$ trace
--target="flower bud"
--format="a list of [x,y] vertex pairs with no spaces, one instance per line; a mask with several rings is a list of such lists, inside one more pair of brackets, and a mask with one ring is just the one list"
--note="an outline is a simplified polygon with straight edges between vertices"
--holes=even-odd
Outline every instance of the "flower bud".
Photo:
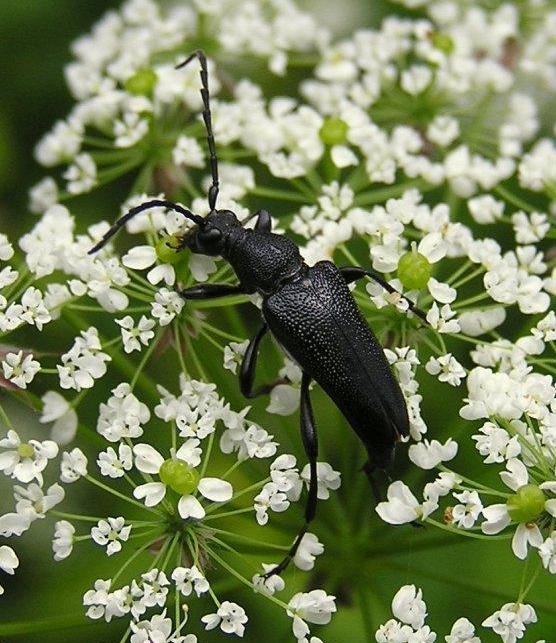
[[405,288],[411,290],[424,288],[428,282],[432,272],[431,265],[427,258],[415,250],[411,250],[400,257],[398,265],[398,277]]
[[520,487],[507,501],[507,507],[509,515],[515,522],[524,523],[534,522],[544,511],[546,497],[543,492],[537,485],[532,484],[528,484]]
[[179,247],[180,241],[176,235],[161,238],[157,243],[155,249],[157,257],[161,262],[169,264],[176,264],[183,258],[182,251]]
[[348,125],[341,118],[331,117],[325,120],[319,131],[319,135],[323,143],[330,146],[335,145],[344,144],[347,140]]
[[197,489],[199,478],[197,470],[189,466],[185,461],[179,459],[171,458],[164,461],[159,470],[159,476],[162,482],[181,495],[188,495]]
[[136,95],[143,95],[147,96],[151,95],[157,80],[157,74],[151,69],[141,69],[125,81],[125,89],[130,93]]

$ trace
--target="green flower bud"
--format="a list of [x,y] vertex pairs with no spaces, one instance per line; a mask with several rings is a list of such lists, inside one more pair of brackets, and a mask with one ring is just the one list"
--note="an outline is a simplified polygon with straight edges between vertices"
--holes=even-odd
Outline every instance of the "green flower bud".
[[435,48],[439,50],[448,55],[452,53],[454,49],[454,44],[452,38],[447,34],[438,32],[434,32],[430,37],[432,43]]
[[146,68],[138,71],[132,76],[126,80],[124,87],[130,94],[150,96],[151,95],[157,80],[157,75],[152,69]]
[[527,484],[519,488],[507,501],[507,507],[509,515],[515,522],[524,523],[533,522],[543,513],[546,499],[544,493],[537,485],[531,484]]
[[162,482],[181,495],[186,495],[191,493],[197,489],[198,484],[200,477],[196,469],[189,466],[185,461],[177,459],[170,458],[163,463],[159,471],[159,476]]
[[330,117],[325,120],[319,131],[319,135],[323,143],[330,146],[338,144],[344,144],[347,140],[348,125],[342,120],[340,118]]
[[400,280],[405,288],[411,290],[424,288],[431,276],[432,269],[430,263],[426,257],[415,250],[411,250],[403,255],[399,260],[397,273]]
[[32,458],[34,455],[34,447],[31,445],[27,443],[22,443],[18,446],[17,451],[18,453],[21,458]]
[[183,258],[182,251],[179,247],[180,241],[176,235],[161,238],[157,243],[155,249],[157,257],[161,262],[169,264],[176,264]]

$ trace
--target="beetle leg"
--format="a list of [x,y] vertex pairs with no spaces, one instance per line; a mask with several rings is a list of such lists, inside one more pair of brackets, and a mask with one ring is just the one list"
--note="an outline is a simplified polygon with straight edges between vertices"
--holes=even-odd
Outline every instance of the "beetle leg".
[[253,218],[257,218],[254,228],[257,231],[270,233],[272,229],[272,225],[271,216],[266,210],[260,210],[253,213],[241,221],[242,225],[244,225]]
[[407,302],[410,310],[428,325],[429,323],[426,318],[426,313],[415,306],[410,300],[406,298],[375,272],[361,267],[353,266],[348,266],[344,267],[340,267],[339,270],[348,285],[365,276],[367,276],[376,282],[389,292],[397,294],[404,298]]
[[241,285],[217,284],[199,284],[178,292],[184,299],[208,299],[221,297],[236,294],[245,294],[245,291]]
[[258,218],[255,225],[255,230],[270,233],[272,228],[272,223],[270,214],[265,210],[260,210],[253,215]]
[[308,497],[305,512],[305,521],[286,557],[275,567],[263,575],[263,579],[278,574],[285,570],[296,554],[301,542],[309,527],[310,522],[315,518],[318,496],[317,462],[318,448],[317,435],[309,393],[310,377],[305,371],[302,376],[300,405],[301,427],[301,434],[304,447],[310,466],[310,476]]
[[251,340],[244,355],[240,370],[239,378],[240,382],[240,389],[244,397],[249,398],[253,398],[270,392],[276,385],[279,381],[274,383],[260,386],[255,389],[253,387],[255,378],[258,353],[260,343],[265,334],[268,332],[268,327],[265,322],[255,336]]

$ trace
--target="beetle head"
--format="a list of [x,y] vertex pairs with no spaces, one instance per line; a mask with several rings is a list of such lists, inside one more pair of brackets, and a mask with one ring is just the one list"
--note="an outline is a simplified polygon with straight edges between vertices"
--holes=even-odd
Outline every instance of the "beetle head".
[[241,224],[234,213],[228,210],[214,210],[196,227],[185,236],[183,243],[194,252],[212,256],[217,256],[222,255],[227,240],[234,229],[241,228]]

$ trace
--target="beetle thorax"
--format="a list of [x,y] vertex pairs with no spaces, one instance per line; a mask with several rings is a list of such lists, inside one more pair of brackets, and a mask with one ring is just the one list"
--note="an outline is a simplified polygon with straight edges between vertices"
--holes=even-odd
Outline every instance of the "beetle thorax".
[[298,274],[304,265],[303,260],[296,245],[286,237],[270,233],[264,233],[253,230],[244,230],[242,234],[230,248],[228,259],[235,271],[241,283],[250,291],[255,291],[265,294],[273,292],[286,280]]

